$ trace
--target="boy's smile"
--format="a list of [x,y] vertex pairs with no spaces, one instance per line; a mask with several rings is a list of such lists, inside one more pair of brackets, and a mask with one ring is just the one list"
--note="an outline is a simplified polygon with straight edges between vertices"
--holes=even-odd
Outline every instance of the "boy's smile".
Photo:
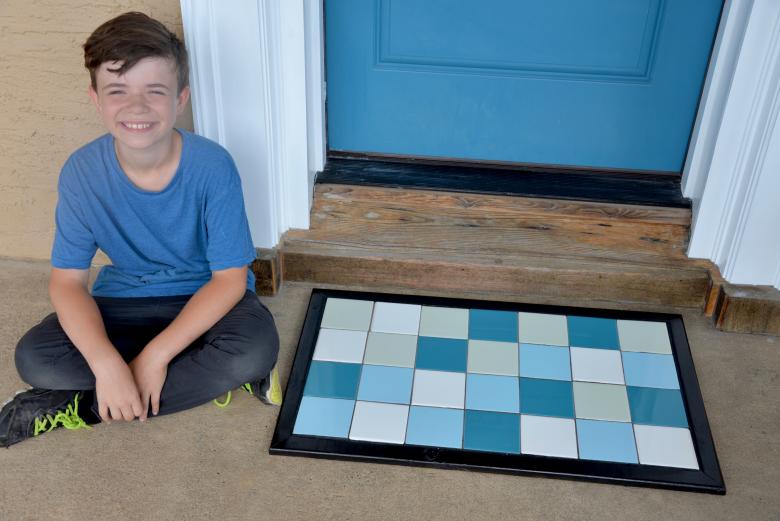
[[171,149],[173,129],[177,115],[183,111],[189,96],[189,90],[187,86],[177,95],[177,77],[174,62],[166,58],[152,57],[141,60],[121,76],[109,70],[118,68],[122,62],[107,62],[102,64],[96,72],[97,89],[89,88],[89,94],[97,109],[106,128],[115,138],[118,154],[127,157],[134,157],[142,163],[153,163],[164,160]]

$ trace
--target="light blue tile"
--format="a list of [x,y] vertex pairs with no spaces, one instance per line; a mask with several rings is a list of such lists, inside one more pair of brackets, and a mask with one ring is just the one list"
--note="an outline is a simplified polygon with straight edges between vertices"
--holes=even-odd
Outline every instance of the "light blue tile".
[[466,410],[465,415],[464,440],[463,448],[467,449],[503,453],[520,453],[520,415],[472,410]]
[[674,360],[672,355],[655,354],[631,352],[623,352],[623,361],[626,385],[630,386],[660,388],[665,389],[679,389],[679,385]]
[[619,344],[617,326],[617,320],[611,319],[571,316],[567,316],[569,345],[573,347],[585,347],[607,349],[619,349]]
[[545,379],[562,380],[571,380],[570,356],[568,347],[552,346],[546,346],[530,344],[521,344],[520,349],[519,362],[520,376],[524,377]]
[[304,396],[316,396],[330,398],[355,399],[361,370],[361,364],[355,364],[319,361],[312,361],[309,370],[304,390]]
[[466,388],[466,408],[480,410],[513,413],[519,413],[519,387],[518,378],[505,376],[474,374],[469,373],[467,377]]
[[358,394],[358,400],[365,401],[394,403],[399,404],[409,404],[411,395],[414,369],[394,367],[367,365],[363,367]]
[[293,434],[346,438],[349,432],[355,401],[338,399],[304,396],[301,403],[293,430]]
[[569,418],[574,418],[574,408],[572,383],[568,381],[562,381],[527,378],[520,378],[521,413],[539,416],[549,416]]
[[627,387],[632,421],[637,424],[641,424],[687,428],[688,424],[684,405],[680,391],[675,389],[665,389],[638,387]]
[[514,312],[474,309],[469,310],[469,339],[480,340],[486,340],[508,342],[518,342],[518,313]]
[[580,458],[582,459],[629,463],[638,463],[637,453],[632,424],[627,423],[577,419],[576,424]]
[[466,372],[467,363],[468,345],[467,340],[429,337],[421,336],[418,340],[417,352],[415,366],[419,369],[458,372]]
[[409,413],[406,438],[406,444],[453,448],[462,448],[463,421],[463,410],[428,407],[411,406]]

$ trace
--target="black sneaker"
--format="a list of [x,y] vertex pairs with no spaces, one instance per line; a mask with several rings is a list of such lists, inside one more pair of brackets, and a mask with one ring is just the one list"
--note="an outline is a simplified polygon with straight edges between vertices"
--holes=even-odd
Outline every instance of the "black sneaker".
[[282,405],[282,392],[277,367],[274,366],[269,375],[265,378],[257,382],[253,382],[247,383],[242,386],[246,391],[253,395],[266,404],[278,406]]
[[0,446],[7,447],[31,437],[35,437],[60,426],[70,430],[90,428],[86,421],[79,416],[78,408],[82,393],[78,391],[50,390],[33,388],[29,390],[18,393],[3,405],[0,411]]

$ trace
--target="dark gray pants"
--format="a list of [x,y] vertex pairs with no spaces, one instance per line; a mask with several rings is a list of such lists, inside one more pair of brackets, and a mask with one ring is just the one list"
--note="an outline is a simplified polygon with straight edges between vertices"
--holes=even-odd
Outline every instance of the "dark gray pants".
[[[256,381],[266,377],[276,362],[279,346],[279,339],[272,315],[253,292],[247,291],[241,300],[218,322],[172,360],[168,367],[167,375],[161,394],[159,415],[167,414],[191,408],[214,399],[244,383]],[[24,335],[17,345],[15,358],[17,369],[22,379],[33,387],[48,389],[89,391],[95,389],[95,378],[86,361],[63,330],[54,312]],[[120,298],[95,297],[110,340],[126,362],[130,361],[144,348],[146,344],[172,322],[192,296]],[[98,415],[97,402],[88,405]]]

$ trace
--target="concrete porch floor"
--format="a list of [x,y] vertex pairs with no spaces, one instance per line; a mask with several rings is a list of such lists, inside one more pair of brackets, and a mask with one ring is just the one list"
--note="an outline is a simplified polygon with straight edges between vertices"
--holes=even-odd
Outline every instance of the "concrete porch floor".
[[[457,519],[698,520],[733,519],[780,520],[780,445],[777,440],[780,424],[780,337],[725,333],[715,330],[699,310],[678,310],[684,317],[697,372],[728,493],[722,496],[531,477],[287,457],[267,455],[279,409],[264,406],[246,393],[237,393],[226,410],[207,404],[185,412],[140,423],[99,425],[88,431],[56,431],[0,451],[0,519],[5,521],[51,519],[97,520],[208,519]],[[14,370],[13,349],[22,334],[52,310],[46,291],[49,269],[48,263],[0,259],[0,282],[5,292],[0,304],[0,401],[24,386]],[[278,297],[263,299],[274,313],[281,336],[280,370],[284,384],[290,369],[312,286],[286,283]],[[558,304],[588,305],[579,301]],[[471,292],[465,298],[481,298]]]

